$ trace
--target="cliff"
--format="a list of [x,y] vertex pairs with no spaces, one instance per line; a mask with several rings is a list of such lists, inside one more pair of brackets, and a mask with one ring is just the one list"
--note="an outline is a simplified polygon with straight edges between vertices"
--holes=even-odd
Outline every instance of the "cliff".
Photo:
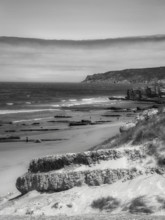
[[100,82],[119,83],[151,83],[159,81],[165,80],[165,67],[153,67],[155,68],[151,68],[133,69],[128,69],[116,71],[109,71],[104,73],[100,73],[92,75],[88,75],[84,81],[83,82],[89,83]]

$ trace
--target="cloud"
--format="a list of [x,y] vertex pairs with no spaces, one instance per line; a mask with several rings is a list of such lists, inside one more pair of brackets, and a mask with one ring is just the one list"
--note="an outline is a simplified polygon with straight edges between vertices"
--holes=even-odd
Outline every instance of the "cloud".
[[155,36],[133,37],[111,39],[78,41],[60,40],[48,40],[36,39],[16,38],[0,37],[0,81],[7,81],[10,79],[12,81],[71,81],[75,82],[83,80],[86,76],[86,75],[95,73],[128,68],[139,68],[144,67],[165,66],[165,35]]

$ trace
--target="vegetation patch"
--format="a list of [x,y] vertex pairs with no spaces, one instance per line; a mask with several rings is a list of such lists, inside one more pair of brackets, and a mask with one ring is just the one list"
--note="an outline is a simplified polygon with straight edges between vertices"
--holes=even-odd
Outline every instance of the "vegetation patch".
[[122,154],[119,152],[115,150],[103,150],[105,151],[99,150],[101,151],[89,151],[81,153],[70,153],[62,155],[58,155],[43,157],[44,158],[35,159],[31,161],[29,167],[29,171],[33,173],[42,172],[48,172],[53,170],[57,170],[65,167],[70,165],[77,164],[90,165],[100,161],[98,160],[103,160],[114,159],[122,157]]
[[163,198],[159,196],[158,195],[157,200],[161,205],[161,209],[165,209],[165,198]]
[[135,127],[133,127],[129,129],[125,132],[120,133],[122,134],[116,135],[116,136],[105,141],[100,145],[93,147],[92,150],[94,150],[102,148],[103,148],[105,144],[105,148],[110,148],[119,147],[125,144],[131,143],[134,145],[144,144],[145,143],[149,141],[151,142],[156,139],[165,144],[165,112],[162,111],[164,110],[159,110],[159,112],[155,115],[153,115],[153,116],[138,122]]
[[62,204],[61,204],[57,202],[51,206],[51,208],[60,209],[62,208]]
[[133,214],[142,213],[149,214],[153,213],[153,207],[151,207],[147,206],[145,199],[145,197],[143,196],[139,196],[141,197],[138,197],[132,200],[132,201],[129,207],[129,212]]
[[105,210],[108,211],[112,212],[114,210],[120,206],[120,201],[117,199],[113,197],[109,196],[107,197],[103,197],[99,199],[93,201],[91,205],[91,207],[95,209],[99,209],[101,211]]
[[67,204],[68,209],[69,208],[72,208],[73,205],[71,204]]

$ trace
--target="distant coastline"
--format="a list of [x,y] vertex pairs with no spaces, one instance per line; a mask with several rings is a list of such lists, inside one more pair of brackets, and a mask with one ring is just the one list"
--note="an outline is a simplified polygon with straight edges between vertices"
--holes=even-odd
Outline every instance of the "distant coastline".
[[165,67],[164,66],[160,67],[153,67],[147,68],[129,69],[119,70],[104,72],[106,73],[101,73],[90,75],[89,74],[83,82],[90,83],[111,83],[118,84],[122,83],[129,84],[136,84],[141,83],[146,84],[155,83],[165,83]]

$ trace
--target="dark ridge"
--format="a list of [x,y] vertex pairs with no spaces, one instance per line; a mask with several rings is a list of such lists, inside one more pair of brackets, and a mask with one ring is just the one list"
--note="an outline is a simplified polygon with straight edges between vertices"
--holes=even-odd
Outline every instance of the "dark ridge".
[[154,68],[149,68],[133,69],[129,69],[113,71],[109,71],[104,73],[92,74],[94,75],[88,75],[84,81],[82,82],[99,82],[108,81],[112,83],[118,83],[126,81],[126,82],[131,83],[144,83],[155,82],[159,80],[165,80],[165,67],[152,67]]

